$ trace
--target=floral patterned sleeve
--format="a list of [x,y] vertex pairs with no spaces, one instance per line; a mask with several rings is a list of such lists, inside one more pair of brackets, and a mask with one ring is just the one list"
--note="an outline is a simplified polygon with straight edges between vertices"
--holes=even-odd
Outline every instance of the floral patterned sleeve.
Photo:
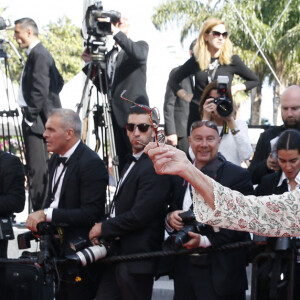
[[211,225],[235,230],[252,232],[259,235],[276,236],[274,237],[285,236],[300,236],[300,212],[299,208],[300,200],[300,190],[295,190],[292,192],[287,192],[281,195],[275,195],[259,197],[251,196],[245,196],[237,191],[233,191],[221,185],[210,178],[213,182],[215,202],[215,210],[209,207],[199,193],[193,188],[193,196],[194,212],[198,221]]

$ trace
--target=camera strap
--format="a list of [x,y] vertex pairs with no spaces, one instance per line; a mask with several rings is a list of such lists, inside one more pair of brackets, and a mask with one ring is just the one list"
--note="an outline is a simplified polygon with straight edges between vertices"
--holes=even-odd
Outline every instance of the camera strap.
[[[65,173],[67,167],[67,163],[65,163],[63,169],[60,174],[53,187],[51,194],[51,201],[54,201],[54,198],[56,193],[61,179],[63,174]],[[57,170],[57,168],[56,168],[54,176],[54,178],[56,178]]]
[[224,134],[228,134],[229,130],[229,128],[226,122],[225,122],[223,126],[222,130],[220,134],[221,139],[222,138]]
[[208,83],[210,83],[214,80],[216,72],[219,66],[219,61],[217,58],[216,60],[209,64],[208,69],[207,67],[208,79]]

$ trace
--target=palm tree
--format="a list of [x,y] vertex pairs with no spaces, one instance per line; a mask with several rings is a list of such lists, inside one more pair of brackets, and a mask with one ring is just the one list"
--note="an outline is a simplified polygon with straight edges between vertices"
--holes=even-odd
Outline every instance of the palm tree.
[[[169,23],[176,22],[178,27],[181,27],[181,42],[191,33],[198,32],[204,20],[211,16],[218,17],[225,20],[231,31],[231,39],[234,44],[234,52],[240,55],[247,65],[251,63],[250,67],[259,75],[260,83],[251,99],[252,104],[250,124],[260,124],[260,109],[262,84],[266,78],[270,84],[274,84],[274,121],[277,120],[278,103],[279,95],[286,86],[293,83],[298,85],[300,81],[299,67],[300,63],[299,47],[300,31],[300,16],[298,0],[284,0],[280,1],[258,0],[253,0],[245,1],[241,0],[229,1],[207,1],[206,5],[202,1],[190,0],[181,1],[177,0],[168,0],[156,8],[152,20],[158,30],[166,28]],[[264,44],[262,49],[264,56],[260,52],[253,62],[252,60],[258,48],[245,27],[244,21],[252,34],[259,45]],[[279,85],[273,73],[267,65],[264,57],[275,72],[282,85]],[[278,22],[273,31],[265,41],[268,33],[277,20]]]

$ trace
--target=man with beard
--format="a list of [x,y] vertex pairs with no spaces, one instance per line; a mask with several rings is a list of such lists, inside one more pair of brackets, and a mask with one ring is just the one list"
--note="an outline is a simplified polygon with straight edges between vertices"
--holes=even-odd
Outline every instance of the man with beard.
[[[122,255],[160,251],[164,236],[164,218],[170,194],[171,183],[169,177],[156,174],[151,160],[144,152],[145,146],[154,139],[155,133],[150,121],[148,112],[142,108],[134,106],[130,108],[126,126],[127,135],[132,148],[133,157],[125,166],[116,190],[110,213],[110,218],[102,222],[96,223],[89,233],[90,240],[94,244],[99,244],[98,237],[113,241],[111,249],[112,254]],[[152,296],[152,291],[157,261],[156,259],[146,259],[137,261],[123,262],[102,266],[96,300],[136,300],[140,299],[150,300]]]
[[267,130],[261,134],[257,144],[253,159],[249,167],[249,171],[251,172],[253,184],[260,184],[261,179],[264,175],[272,173],[279,170],[279,166],[278,164],[276,154],[275,156],[276,151],[272,151],[272,149],[276,149],[275,145],[277,140],[279,136],[284,130],[289,129],[295,129],[300,130],[300,87],[296,85],[292,85],[285,90],[281,96],[281,111],[282,119],[284,124],[280,126],[275,126]]

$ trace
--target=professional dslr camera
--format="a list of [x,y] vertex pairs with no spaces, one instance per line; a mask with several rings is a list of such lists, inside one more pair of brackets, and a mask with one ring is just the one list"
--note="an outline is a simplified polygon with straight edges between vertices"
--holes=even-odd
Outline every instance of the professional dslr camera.
[[[102,2],[101,1],[97,1],[92,5],[88,7],[86,13],[85,18],[87,34],[96,38],[104,37],[108,35],[112,34],[111,27],[111,23],[115,23],[119,21],[121,17],[120,13],[114,10],[106,11],[103,10]],[[105,21],[98,21],[98,17],[99,18],[105,19]]]
[[169,236],[165,242],[164,248],[167,249],[177,250],[182,248],[183,244],[187,243],[191,238],[188,234],[189,231],[201,234],[205,234],[209,229],[210,230],[206,225],[201,223],[197,221],[196,220],[195,216],[192,210],[188,210],[179,214],[181,218],[184,225],[179,231]]
[[91,264],[106,256],[109,251],[110,247],[110,244],[102,239],[99,241],[101,245],[97,245],[91,246],[89,241],[80,237],[77,238],[70,243],[71,248],[74,252],[74,253],[66,256],[67,260],[75,262],[77,265],[81,266],[85,266],[89,264]]
[[233,107],[232,102],[226,95],[228,88],[228,84],[229,80],[228,76],[218,76],[217,81],[217,90],[220,95],[220,97],[214,99],[214,103],[216,104],[217,108],[217,112],[218,112],[220,116],[225,117],[229,116],[232,112],[233,111]]

